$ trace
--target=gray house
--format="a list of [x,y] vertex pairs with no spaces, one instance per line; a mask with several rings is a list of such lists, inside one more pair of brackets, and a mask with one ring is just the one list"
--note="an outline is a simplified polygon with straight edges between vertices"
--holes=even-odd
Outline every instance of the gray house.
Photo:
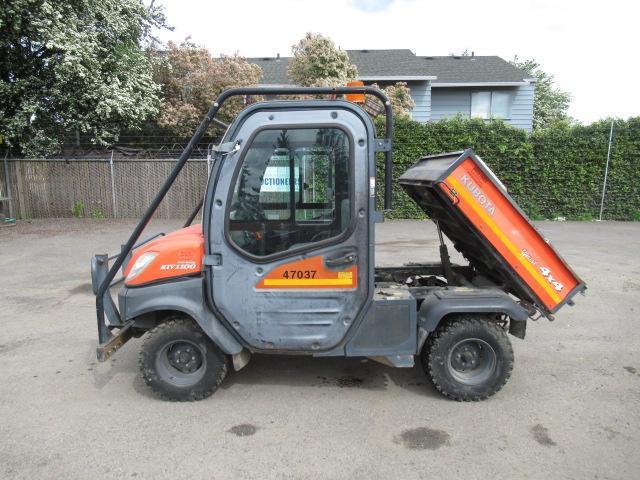
[[[500,57],[492,56],[417,56],[409,49],[390,50],[347,50],[350,60],[358,67],[359,79],[366,84],[376,83],[382,87],[401,81],[407,82],[416,105],[412,113],[413,120],[423,122],[441,119],[457,115],[487,119],[500,117],[513,126],[531,131],[532,127],[535,80]],[[262,85],[283,86],[294,84],[287,74],[287,68],[290,57],[276,57],[251,58],[247,60],[260,66],[263,72]]]

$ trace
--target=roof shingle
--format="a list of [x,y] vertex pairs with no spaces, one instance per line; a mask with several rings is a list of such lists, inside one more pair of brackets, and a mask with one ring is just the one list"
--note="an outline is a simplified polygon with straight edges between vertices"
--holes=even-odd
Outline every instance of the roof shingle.
[[424,68],[438,78],[433,83],[447,83],[520,82],[529,77],[524,72],[498,56],[435,56],[433,57],[420,57],[424,63]]
[[[397,77],[434,76],[438,78],[433,83],[477,83],[520,82],[527,78],[526,74],[498,56],[416,56],[410,49],[388,49],[384,50],[347,50],[351,62],[357,65],[359,76],[363,78],[388,77]],[[261,57],[247,59],[251,62],[260,66],[263,72],[262,83],[267,84],[284,85],[294,83],[287,75],[287,67],[291,57]]]

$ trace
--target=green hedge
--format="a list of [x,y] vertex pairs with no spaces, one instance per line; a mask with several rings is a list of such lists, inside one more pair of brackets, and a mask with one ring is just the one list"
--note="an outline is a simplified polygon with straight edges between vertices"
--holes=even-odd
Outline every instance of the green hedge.
[[[476,151],[504,183],[513,197],[531,218],[536,219],[564,217],[568,219],[588,220],[598,217],[611,121],[599,121],[588,126],[561,124],[529,134],[499,121],[486,122],[476,119],[455,118],[423,124],[401,119],[395,122],[394,141],[394,181],[421,156],[465,149],[471,147]],[[627,121],[617,120],[614,126],[614,136],[603,218],[619,220],[640,220],[640,118],[632,118]],[[393,211],[388,214],[389,218],[424,218],[424,214],[414,202],[408,198],[395,181]],[[378,184],[382,185],[383,177],[382,156],[378,163]]]

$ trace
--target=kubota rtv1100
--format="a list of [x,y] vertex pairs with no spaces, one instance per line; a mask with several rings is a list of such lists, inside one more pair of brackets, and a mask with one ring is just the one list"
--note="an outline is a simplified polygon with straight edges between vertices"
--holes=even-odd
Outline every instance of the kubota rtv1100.
[[[117,256],[97,255],[92,259],[92,277],[96,301],[99,339],[98,358],[104,361],[130,338],[146,335],[139,362],[145,382],[164,399],[199,400],[216,391],[231,364],[237,371],[247,364],[252,353],[368,357],[394,367],[413,367],[415,356],[420,356],[425,373],[437,390],[455,400],[480,400],[494,394],[505,384],[513,367],[513,352],[507,333],[523,338],[529,317],[550,316],[585,287],[512,200],[503,185],[472,150],[425,157],[403,173],[398,182],[438,226],[441,262],[376,268],[374,227],[384,216],[376,207],[376,152],[385,155],[384,209],[391,208],[392,174],[392,113],[388,98],[371,86],[335,88],[244,88],[225,91],[216,99],[158,194]],[[222,105],[233,96],[299,95],[373,95],[385,104],[386,138],[377,138],[370,116],[358,106],[345,100],[266,101],[247,106],[229,126],[216,152],[204,199],[182,229],[137,243],[140,235]],[[444,241],[445,234],[469,262],[465,265],[451,265]],[[109,290],[122,281],[115,303]],[[191,224],[202,206],[202,224]]]

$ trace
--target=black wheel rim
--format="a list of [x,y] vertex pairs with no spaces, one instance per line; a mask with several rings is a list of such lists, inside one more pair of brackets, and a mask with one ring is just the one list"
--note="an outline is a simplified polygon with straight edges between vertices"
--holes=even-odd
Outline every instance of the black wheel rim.
[[497,367],[497,356],[494,349],[486,341],[476,338],[472,338],[463,340],[455,344],[448,355],[447,370],[454,379],[463,384],[468,385],[479,385],[485,382],[492,377]]
[[166,343],[162,348],[156,358],[156,368],[160,377],[167,382],[178,387],[186,387],[194,385],[200,381],[203,377],[206,369],[206,354],[203,348],[197,344],[188,340],[177,340]]

